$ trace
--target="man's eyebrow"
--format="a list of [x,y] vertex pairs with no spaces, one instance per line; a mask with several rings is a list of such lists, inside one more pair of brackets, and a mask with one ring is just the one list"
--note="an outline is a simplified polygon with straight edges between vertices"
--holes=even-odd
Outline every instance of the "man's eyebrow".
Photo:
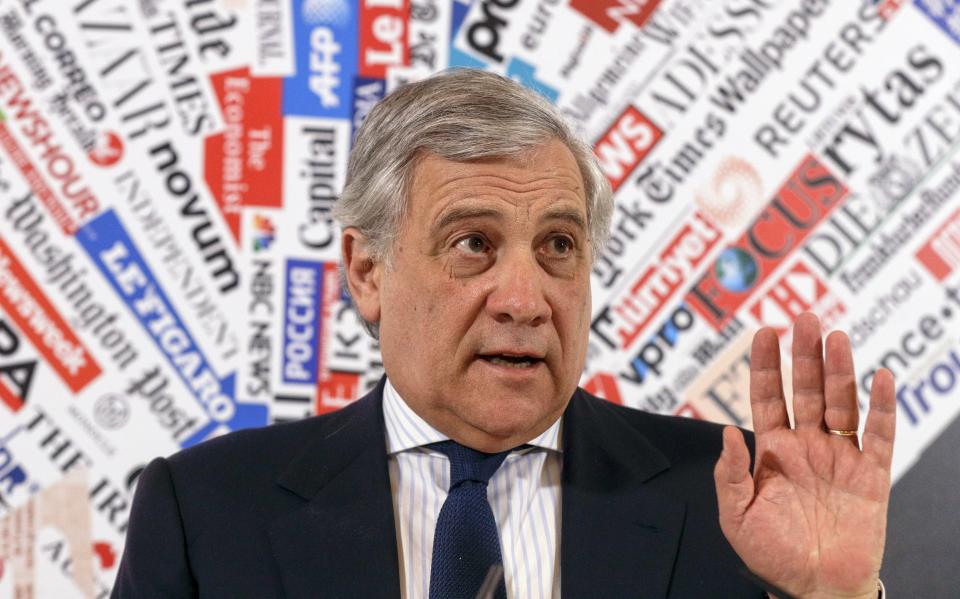
[[[457,222],[464,220],[487,218],[502,220],[506,217],[501,211],[490,208],[471,206],[454,207],[443,213],[432,227],[432,231],[440,231]],[[585,231],[587,230],[587,224],[584,217],[580,211],[570,208],[558,208],[549,210],[540,217],[539,222],[545,222],[555,220],[565,221]]]
[[464,206],[452,208],[444,212],[440,218],[435,223],[432,228],[435,231],[440,231],[459,221],[465,220],[485,218],[492,218],[498,220],[502,220],[505,216],[499,211],[491,208]]
[[587,231],[587,224],[583,215],[578,210],[562,208],[550,210],[540,217],[540,221],[543,222],[551,220],[557,220],[566,221],[578,227],[584,231]]

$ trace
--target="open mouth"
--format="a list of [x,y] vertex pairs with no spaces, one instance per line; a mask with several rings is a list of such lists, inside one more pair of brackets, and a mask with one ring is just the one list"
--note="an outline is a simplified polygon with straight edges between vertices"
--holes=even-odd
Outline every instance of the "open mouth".
[[495,365],[519,369],[527,368],[531,368],[542,362],[542,358],[526,355],[489,354],[491,355],[480,355],[480,358]]

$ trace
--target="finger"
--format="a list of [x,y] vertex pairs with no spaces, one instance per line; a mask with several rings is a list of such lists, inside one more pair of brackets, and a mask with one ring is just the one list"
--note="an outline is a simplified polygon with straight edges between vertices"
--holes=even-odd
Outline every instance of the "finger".
[[758,434],[773,430],[790,428],[783,392],[780,364],[779,339],[775,331],[770,328],[763,328],[756,333],[753,339],[750,362],[750,399],[754,432]]
[[[826,338],[826,350],[824,387],[825,403],[824,422],[828,429],[854,431],[859,428],[859,412],[857,400],[857,385],[855,377],[852,352],[848,338],[844,332],[834,331]],[[844,437],[836,436],[841,440],[847,440],[859,448],[857,436]]]
[[728,426],[723,429],[723,449],[714,470],[721,528],[726,533],[737,530],[747,509],[753,500],[754,490],[753,480],[749,472],[750,456],[742,434],[736,427]]
[[871,389],[869,410],[866,421],[863,438],[863,452],[875,460],[878,465],[889,471],[891,466],[896,424],[896,392],[893,374],[889,370],[882,368],[877,371],[874,376]]
[[796,429],[823,429],[824,403],[822,340],[819,320],[814,314],[807,312],[799,316],[794,324],[792,355],[793,365],[793,407]]

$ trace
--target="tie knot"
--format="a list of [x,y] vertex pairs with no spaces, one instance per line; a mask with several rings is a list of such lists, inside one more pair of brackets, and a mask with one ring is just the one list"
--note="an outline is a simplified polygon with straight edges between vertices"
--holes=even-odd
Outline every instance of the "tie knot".
[[510,451],[488,454],[470,448],[450,440],[429,444],[428,446],[447,455],[450,461],[450,490],[467,481],[472,481],[486,485],[495,472],[500,466]]

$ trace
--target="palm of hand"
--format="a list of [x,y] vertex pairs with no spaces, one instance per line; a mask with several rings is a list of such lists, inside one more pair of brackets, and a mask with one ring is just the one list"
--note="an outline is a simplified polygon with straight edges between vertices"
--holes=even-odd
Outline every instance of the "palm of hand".
[[877,373],[871,395],[871,414],[865,430],[863,452],[856,444],[856,439],[829,434],[825,429],[856,430],[858,419],[852,360],[845,335],[828,337],[826,369],[820,357],[819,322],[811,315],[803,315],[796,325],[794,351],[794,409],[797,429],[790,428],[782,393],[776,335],[769,331],[758,333],[751,362],[751,397],[756,435],[756,462],[752,478],[749,471],[749,456],[739,431],[730,427],[724,431],[724,450],[716,470],[721,528],[736,552],[752,572],[782,590],[799,597],[874,597],[885,537],[895,406],[892,379],[888,372]]

